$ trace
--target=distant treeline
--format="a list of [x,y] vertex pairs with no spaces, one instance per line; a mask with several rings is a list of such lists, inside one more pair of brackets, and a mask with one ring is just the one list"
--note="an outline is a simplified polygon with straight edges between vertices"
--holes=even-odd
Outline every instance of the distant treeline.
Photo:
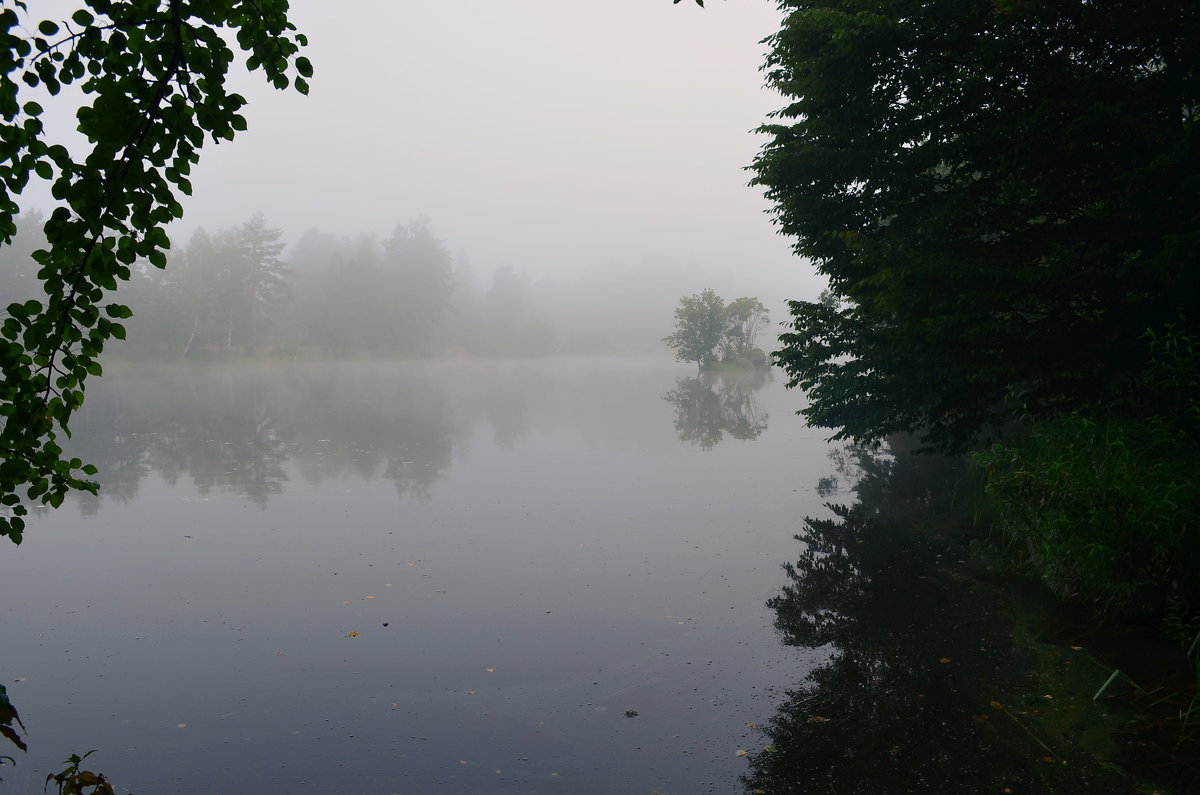
[[[350,237],[311,229],[289,246],[282,232],[258,214],[239,226],[214,231],[198,230],[186,241],[175,240],[165,270],[140,262],[120,296],[135,312],[128,325],[128,344],[174,355],[199,356],[228,353],[263,355],[536,356],[557,353],[661,353],[662,306],[674,299],[668,292],[660,296],[644,289],[632,295],[618,272],[592,283],[575,274],[550,284],[537,282],[514,265],[502,265],[480,279],[463,256],[455,256],[425,218],[399,224],[386,237],[364,234]],[[0,296],[6,302],[42,297],[31,252],[45,245],[42,214],[32,212],[19,217],[16,243],[0,251]]]

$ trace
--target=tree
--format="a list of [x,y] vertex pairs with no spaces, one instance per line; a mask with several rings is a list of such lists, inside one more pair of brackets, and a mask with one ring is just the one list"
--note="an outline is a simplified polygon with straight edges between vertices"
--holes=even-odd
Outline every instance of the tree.
[[404,224],[397,224],[391,236],[384,241],[384,289],[391,308],[388,312],[394,324],[391,332],[385,338],[390,349],[413,354],[429,353],[435,338],[435,332],[450,312],[450,299],[453,293],[453,259],[443,241],[436,237],[429,219],[421,217]]
[[[701,371],[716,362],[718,350],[725,362],[746,361],[754,352],[757,335],[769,320],[765,306],[756,297],[741,297],[727,304],[712,290],[706,289],[700,293],[682,298],[676,312],[676,331],[663,340],[676,351],[678,361],[696,361]],[[758,356],[765,361],[765,354],[758,350]]]
[[791,303],[791,326],[775,359],[809,396],[808,420],[851,439],[876,440],[898,431],[920,431],[935,448],[960,449],[1014,412],[1036,415],[1099,404],[1122,411],[1149,411],[1155,394],[1134,388],[1152,356],[1146,335],[1195,335],[1200,325],[1200,204],[1196,200],[1200,168],[1200,11],[1194,3],[1075,2],[1043,3],[1014,0],[786,0],[784,25],[770,40],[769,83],[791,100],[762,130],[771,137],[751,167],[774,205],[777,225],[830,281],[830,301]]
[[750,355],[755,347],[757,336],[769,321],[767,310],[757,297],[740,297],[729,303],[726,308],[726,325],[721,344],[724,359],[733,360]]
[[[100,354],[109,338],[124,339],[128,307],[107,300],[140,257],[161,268],[170,244],[164,226],[183,214],[177,195],[190,193],[189,175],[206,137],[219,142],[245,129],[244,98],[226,89],[226,78],[235,55],[221,33],[233,32],[251,70],[261,69],[273,86],[307,92],[311,66],[298,52],[307,41],[287,19],[287,0],[84,0],[67,22],[25,23],[26,3],[14,0],[0,11],[0,245],[12,244],[20,207],[17,199],[32,177],[49,181],[56,204],[43,227],[48,245],[34,254],[45,297],[10,304],[0,330],[0,503],[9,513],[0,517],[0,534],[20,543],[28,501],[58,506],[71,488],[97,490],[88,478],[96,470],[77,459],[65,460],[57,439],[83,401],[85,380],[101,373]],[[87,101],[77,111],[78,127],[89,147],[81,157],[48,140],[39,102],[27,98],[32,90],[53,97],[71,83],[80,87]]]
[[711,289],[705,289],[700,293],[683,297],[675,312],[676,331],[663,339],[668,345],[676,350],[676,358],[680,361],[695,361],[701,370],[715,361],[715,352],[723,339],[726,328],[725,302]]

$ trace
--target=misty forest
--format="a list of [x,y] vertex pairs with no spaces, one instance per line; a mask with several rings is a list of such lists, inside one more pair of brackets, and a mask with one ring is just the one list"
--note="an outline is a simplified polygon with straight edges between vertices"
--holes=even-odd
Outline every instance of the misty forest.
[[1200,5],[1116,0],[777,0],[773,2],[454,0],[293,5],[281,0],[0,0],[0,768],[0,793],[464,793],[597,795],[731,793],[1189,793],[1200,788]]

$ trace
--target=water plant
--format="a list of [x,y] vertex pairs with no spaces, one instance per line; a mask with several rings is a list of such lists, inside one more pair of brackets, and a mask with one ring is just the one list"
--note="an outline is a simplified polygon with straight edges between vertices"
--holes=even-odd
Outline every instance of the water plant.
[[56,774],[49,774],[46,779],[45,787],[49,786],[52,781],[56,784],[58,795],[116,795],[112,785],[104,775],[87,770],[82,770],[80,766],[84,759],[96,752],[94,748],[82,755],[72,754],[65,763],[67,767],[61,772]]

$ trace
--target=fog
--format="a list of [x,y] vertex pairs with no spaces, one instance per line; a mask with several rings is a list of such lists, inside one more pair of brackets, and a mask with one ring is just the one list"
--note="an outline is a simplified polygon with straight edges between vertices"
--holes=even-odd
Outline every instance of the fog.
[[[249,129],[232,142],[206,146],[193,176],[194,194],[185,200],[185,218],[170,230],[177,251],[201,228],[211,233],[243,224],[257,212],[292,245],[309,229],[340,237],[386,238],[397,225],[423,218],[456,261],[456,276],[485,292],[501,267],[520,276],[553,323],[577,324],[578,349],[597,350],[606,316],[614,351],[666,351],[659,341],[670,329],[677,298],[711,287],[727,298],[754,294],[770,308],[773,324],[784,318],[785,299],[816,297],[822,282],[771,225],[766,202],[746,171],[762,141],[752,130],[784,103],[762,85],[763,40],[778,27],[780,13],[770,2],[712,2],[705,8],[659,0],[576,3],[536,0],[502,4],[487,0],[371,2],[295,3],[292,18],[311,41],[306,53],[316,68],[309,96],[270,88],[259,74],[235,73],[234,88],[248,98]],[[71,109],[69,94],[46,104],[60,140],[70,140]],[[33,9],[36,17],[70,5],[53,3]],[[39,207],[35,190],[26,207]]]

